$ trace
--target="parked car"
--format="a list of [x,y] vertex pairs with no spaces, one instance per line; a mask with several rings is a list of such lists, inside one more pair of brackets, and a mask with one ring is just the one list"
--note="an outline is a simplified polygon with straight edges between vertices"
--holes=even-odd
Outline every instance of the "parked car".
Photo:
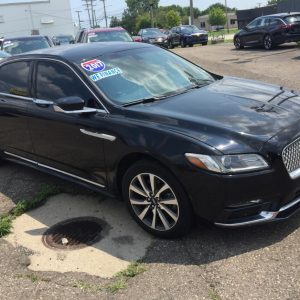
[[2,45],[1,50],[6,52],[12,55],[20,54],[36,50],[53,47],[53,43],[49,40],[51,39],[44,36],[24,36],[26,37],[5,38],[3,41]]
[[296,42],[300,41],[300,13],[282,13],[280,14],[270,15],[257,18],[240,31],[234,36],[234,44],[237,49],[242,49],[246,46],[263,46],[267,50],[269,50],[280,44],[292,42]]
[[8,58],[0,63],[0,155],[2,159],[20,163],[61,177],[97,190],[109,196],[121,195],[136,222],[152,234],[163,237],[173,237],[185,234],[192,225],[193,213],[220,226],[234,227],[286,219],[300,208],[300,93],[277,86],[250,80],[215,75],[162,48],[147,44],[110,42],[40,50],[35,53]]
[[172,27],[169,38],[169,47],[172,48],[179,45],[184,48],[184,47],[188,46],[192,47],[193,45],[198,44],[207,45],[208,41],[208,34],[205,30],[201,30],[197,27],[193,25],[186,25],[182,26]]
[[[140,39],[139,41],[146,43],[154,44],[159,46],[168,47],[168,36],[161,31],[160,29],[156,28],[144,28],[146,29],[142,29],[138,32],[138,36]],[[136,38],[135,41],[138,41]]]
[[79,31],[75,39],[75,43],[85,43],[104,42],[120,41],[125,42],[132,42],[133,40],[129,33],[123,28],[121,27],[115,27],[113,28],[105,28],[87,29]]
[[11,56],[11,55],[3,51],[0,51],[0,61],[3,59],[8,57]]
[[58,36],[53,36],[52,40],[53,40],[54,45],[58,46],[61,45],[69,44],[73,44],[75,43],[74,38],[72,35],[56,35]]

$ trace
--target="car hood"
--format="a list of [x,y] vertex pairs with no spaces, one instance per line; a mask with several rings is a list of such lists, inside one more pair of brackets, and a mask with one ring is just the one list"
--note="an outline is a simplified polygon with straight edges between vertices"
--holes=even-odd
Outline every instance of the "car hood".
[[165,127],[169,130],[174,131],[198,140],[217,149],[223,153],[235,153],[259,151],[267,141],[280,132],[290,127],[300,120],[300,98],[297,93],[277,86],[255,81],[230,77],[226,77],[207,86],[156,102],[128,107],[129,113],[133,113],[135,118]]

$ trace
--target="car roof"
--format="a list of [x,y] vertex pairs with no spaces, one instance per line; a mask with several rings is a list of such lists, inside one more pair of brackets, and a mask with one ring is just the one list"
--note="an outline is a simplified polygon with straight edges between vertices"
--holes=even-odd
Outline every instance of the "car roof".
[[16,55],[20,58],[35,58],[44,57],[60,59],[66,60],[75,63],[79,63],[87,59],[91,59],[109,53],[119,52],[134,49],[147,48],[151,47],[156,48],[155,46],[147,44],[142,43],[126,42],[102,42],[98,43],[89,43],[70,45],[63,46],[51,48],[47,48],[34,51],[24,54]]
[[14,37],[8,38],[10,37],[5,37],[4,40],[18,40],[33,39],[38,39],[45,38],[45,36],[39,35],[35,35],[33,36],[26,36]]
[[105,32],[119,31],[122,30],[120,31],[125,31],[125,29],[121,27],[115,27],[111,28],[102,28],[88,29],[87,31],[90,33]]
[[300,15],[300,12],[290,12],[288,13],[282,13],[274,14],[263,16],[263,18],[272,17],[277,17],[281,18],[294,15]]

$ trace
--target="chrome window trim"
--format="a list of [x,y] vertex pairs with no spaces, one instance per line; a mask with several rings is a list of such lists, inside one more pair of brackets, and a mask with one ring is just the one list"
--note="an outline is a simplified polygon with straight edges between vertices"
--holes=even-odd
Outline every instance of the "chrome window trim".
[[80,129],[80,132],[86,135],[87,135],[98,138],[107,140],[112,142],[116,140],[116,137],[114,136],[102,133],[92,132],[84,129]]
[[33,101],[34,99],[30,97],[26,97],[12,94],[8,94],[6,93],[0,92],[0,95],[3,96],[11,98],[16,98],[22,100],[29,101]]
[[[0,67],[1,67],[9,63],[11,63],[21,61],[42,61],[40,60],[47,61],[52,61],[63,64],[64,65],[68,67],[79,79],[84,85],[92,94],[98,102],[104,109],[104,110],[108,115],[110,113],[109,111],[99,98],[94,92],[79,75],[75,69],[67,63],[61,60],[53,58],[49,58],[31,57],[25,57],[23,58],[9,58],[9,60],[8,61],[4,61],[2,65],[0,62]],[[102,111],[103,111],[103,110],[99,109]]]
[[54,168],[44,164],[41,164],[36,161],[31,160],[18,155],[16,155],[6,151],[3,152],[6,154],[6,155],[14,157],[24,161],[29,162],[39,167],[47,168],[47,169],[61,173],[70,177],[92,184],[102,188],[105,188],[105,185],[100,184],[87,179],[81,177],[64,171]]

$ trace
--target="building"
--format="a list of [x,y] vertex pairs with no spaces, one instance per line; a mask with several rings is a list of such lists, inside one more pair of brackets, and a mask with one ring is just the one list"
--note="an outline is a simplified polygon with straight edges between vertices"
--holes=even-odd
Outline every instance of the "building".
[[286,0],[281,2],[280,2],[276,5],[272,5],[268,6],[245,10],[238,10],[237,12],[238,28],[243,28],[253,20],[258,17],[272,14],[290,12],[300,12],[300,1],[298,0]]
[[59,34],[74,34],[76,30],[73,24],[71,8],[69,0],[0,0],[0,36],[8,37],[12,37],[36,34],[47,35],[51,36]]
[[[203,15],[205,16],[201,16],[196,19],[195,19],[194,23],[198,28],[210,31],[214,30],[217,27],[215,26],[211,26],[209,23],[209,15]],[[227,21],[230,29],[233,28],[237,28],[237,17],[235,13],[228,13],[228,19]],[[227,28],[227,22],[226,25],[225,25],[221,27]]]

